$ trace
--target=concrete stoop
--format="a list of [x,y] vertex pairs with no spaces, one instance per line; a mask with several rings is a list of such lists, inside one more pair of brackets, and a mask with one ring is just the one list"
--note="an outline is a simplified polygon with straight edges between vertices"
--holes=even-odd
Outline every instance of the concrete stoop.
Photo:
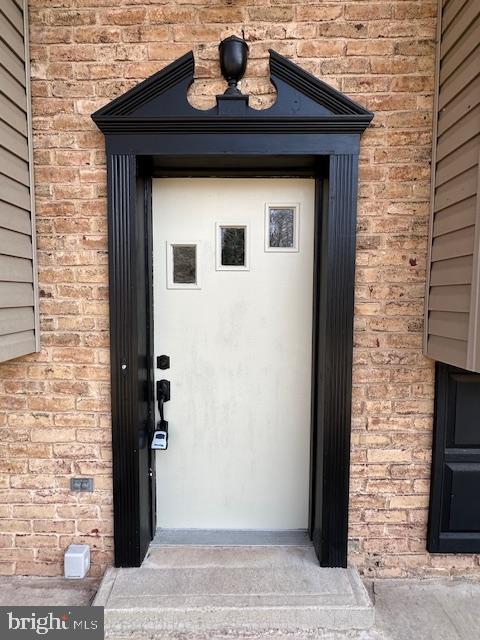
[[110,638],[210,638],[238,638],[300,639],[374,638],[368,631],[374,623],[374,610],[368,594],[355,569],[336,569],[320,568],[311,546],[182,546],[151,546],[142,567],[131,569],[111,569],[106,573],[93,605],[105,606],[106,635]]

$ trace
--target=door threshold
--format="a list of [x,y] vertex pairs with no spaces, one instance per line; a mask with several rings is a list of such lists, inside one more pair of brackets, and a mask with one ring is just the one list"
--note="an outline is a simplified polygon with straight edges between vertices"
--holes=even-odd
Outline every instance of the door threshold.
[[194,545],[217,546],[311,546],[311,541],[307,530],[213,530],[191,529],[161,529],[157,529],[152,545]]

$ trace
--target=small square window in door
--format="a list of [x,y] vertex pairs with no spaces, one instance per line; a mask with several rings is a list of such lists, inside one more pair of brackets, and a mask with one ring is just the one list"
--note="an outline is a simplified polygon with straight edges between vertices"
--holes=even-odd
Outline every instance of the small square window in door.
[[198,243],[177,243],[167,242],[166,248],[167,258],[167,288],[172,289],[196,289],[200,288],[198,257]]
[[244,224],[240,225],[217,224],[216,270],[249,270],[248,231],[248,226]]
[[297,252],[299,249],[299,204],[286,205],[280,204],[267,204],[265,214],[265,251],[270,252]]

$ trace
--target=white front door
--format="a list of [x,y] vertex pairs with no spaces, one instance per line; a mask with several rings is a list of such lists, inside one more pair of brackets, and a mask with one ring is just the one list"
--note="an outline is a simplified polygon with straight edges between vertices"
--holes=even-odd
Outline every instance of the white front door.
[[169,355],[170,369],[156,371],[157,378],[171,381],[171,400],[165,404],[165,417],[169,422],[168,450],[156,452],[157,502],[157,524],[159,528],[194,529],[306,529],[308,520],[309,478],[314,208],[314,181],[309,179],[166,178],[153,180],[154,288],[155,355]]

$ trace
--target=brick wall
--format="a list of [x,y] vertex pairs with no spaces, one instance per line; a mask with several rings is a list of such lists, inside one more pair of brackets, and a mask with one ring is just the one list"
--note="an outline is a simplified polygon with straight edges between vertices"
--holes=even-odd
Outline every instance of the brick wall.
[[[197,77],[190,98],[197,107],[211,106],[215,94],[223,90],[217,59],[217,45],[222,37],[243,32],[250,45],[250,61],[243,89],[252,94],[252,106],[270,105],[274,96],[267,75],[267,49],[272,47],[376,112],[374,123],[363,138],[361,158],[358,239],[351,500],[351,560],[368,575],[387,576],[479,571],[478,558],[467,556],[428,556],[425,551],[433,397],[433,366],[421,353],[422,324],[429,187],[436,0],[294,2],[286,0],[157,0],[30,0],[32,76],[42,336],[42,353],[0,365],[1,418],[0,489],[0,573],[53,575],[60,573],[63,551],[70,542],[88,542],[93,548],[93,573],[99,575],[112,558],[112,531],[109,393],[107,239],[103,138],[90,119],[90,113],[193,47]],[[68,492],[72,473],[95,476],[95,493],[78,495]]]

